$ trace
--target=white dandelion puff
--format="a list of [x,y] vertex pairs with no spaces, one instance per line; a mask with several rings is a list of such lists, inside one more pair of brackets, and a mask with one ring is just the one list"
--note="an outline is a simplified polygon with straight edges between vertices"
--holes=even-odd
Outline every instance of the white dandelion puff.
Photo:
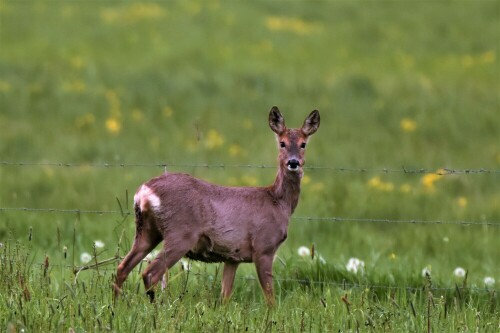
[[105,244],[100,240],[95,240],[94,243],[95,248],[104,248]]
[[92,256],[88,253],[87,252],[83,252],[80,257],[81,262],[85,264],[86,263],[90,262],[92,260]]
[[357,258],[350,258],[346,266],[347,271],[357,274],[358,270],[362,272],[364,269],[365,265],[364,261],[361,260]]
[[190,271],[192,267],[191,263],[187,260],[183,259],[180,260],[182,270],[185,271]]
[[421,273],[422,275],[422,277],[426,277],[428,274],[430,277],[431,273],[431,267],[429,266],[427,266],[423,268]]
[[465,277],[466,273],[465,269],[461,267],[457,267],[453,272],[454,276],[457,277],[462,278],[460,277]]
[[297,250],[299,256],[303,257],[310,256],[311,254],[310,249],[308,247],[302,246],[298,248],[298,252]]
[[484,284],[488,287],[492,287],[495,283],[495,279],[492,277],[485,277],[484,280]]

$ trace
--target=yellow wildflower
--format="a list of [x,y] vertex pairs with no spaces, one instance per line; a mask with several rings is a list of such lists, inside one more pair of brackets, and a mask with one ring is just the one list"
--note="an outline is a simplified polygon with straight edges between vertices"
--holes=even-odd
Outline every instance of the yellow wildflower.
[[167,106],[163,108],[162,113],[165,118],[169,118],[172,117],[173,113],[173,109],[171,107]]
[[380,179],[380,177],[372,177],[368,182],[368,186],[370,187],[381,191],[390,192],[394,190],[394,186],[393,183],[389,182],[385,182]]
[[302,184],[305,185],[309,184],[311,182],[311,178],[307,175],[304,175],[302,178]]
[[395,253],[391,253],[390,255],[390,259],[393,260],[395,260],[397,257]]
[[70,59],[70,63],[73,68],[78,69],[78,70],[83,68],[84,64],[83,58],[79,56],[75,56]]
[[407,118],[405,118],[401,120],[400,125],[401,129],[405,131],[406,132],[412,132],[416,130],[417,126],[416,122],[414,120]]
[[250,186],[254,186],[258,185],[258,180],[257,178],[253,176],[246,175],[241,177],[241,180],[244,185]]
[[481,63],[486,64],[494,63],[496,60],[496,55],[494,51],[488,51],[480,55],[479,60]]
[[321,30],[321,26],[317,23],[307,22],[301,19],[295,18],[283,17],[273,16],[267,18],[265,23],[268,30],[275,31],[283,31],[292,32],[299,35],[305,35],[313,33]]
[[133,3],[126,6],[116,7],[112,7],[106,8],[101,10],[100,14],[101,18],[104,22],[109,24],[126,22],[127,23],[133,23],[146,20],[154,19],[158,19],[164,17],[166,13],[165,9],[161,6],[157,4],[153,3]]
[[236,144],[231,144],[229,148],[229,152],[230,156],[237,157],[237,156],[241,156],[243,151],[240,145]]
[[457,199],[457,203],[461,208],[465,208],[467,206],[468,202],[467,198],[466,198],[462,196]]
[[410,193],[412,189],[410,185],[405,183],[400,186],[400,191],[403,193]]
[[435,187],[434,183],[442,178],[443,175],[447,174],[446,170],[442,169],[438,169],[435,173],[431,173],[427,174],[422,177],[421,181],[424,186],[425,189],[429,191],[434,191]]
[[207,134],[207,136],[205,142],[205,146],[209,149],[214,149],[219,147],[223,145],[224,141],[224,139],[217,131],[212,129]]
[[371,178],[368,182],[369,187],[376,188],[381,184],[381,182],[380,177],[375,177]]
[[121,128],[121,124],[117,118],[111,117],[107,119],[105,124],[108,131],[110,133],[114,135],[118,134],[120,132]]

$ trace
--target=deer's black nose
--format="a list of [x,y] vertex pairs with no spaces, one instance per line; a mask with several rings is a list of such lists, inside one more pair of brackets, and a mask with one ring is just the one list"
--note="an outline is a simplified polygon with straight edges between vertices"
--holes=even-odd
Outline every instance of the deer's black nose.
[[299,161],[295,159],[292,159],[287,162],[287,165],[290,170],[294,170],[296,169],[300,166],[300,162]]

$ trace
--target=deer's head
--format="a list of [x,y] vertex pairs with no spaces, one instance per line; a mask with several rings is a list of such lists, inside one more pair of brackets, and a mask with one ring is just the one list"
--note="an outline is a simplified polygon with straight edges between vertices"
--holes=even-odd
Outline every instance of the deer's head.
[[301,128],[289,129],[285,126],[285,121],[278,108],[275,105],[271,110],[269,116],[269,123],[270,127],[276,134],[279,150],[279,160],[281,169],[285,169],[291,172],[302,174],[302,168],[305,162],[305,150],[309,137],[316,132],[320,124],[320,115],[318,110],[313,110],[305,120]]

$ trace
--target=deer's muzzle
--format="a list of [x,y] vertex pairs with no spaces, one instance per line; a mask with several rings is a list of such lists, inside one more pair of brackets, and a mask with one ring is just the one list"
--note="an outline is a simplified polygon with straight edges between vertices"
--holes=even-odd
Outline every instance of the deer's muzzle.
[[290,159],[287,163],[287,168],[291,171],[298,171],[300,166],[300,162],[296,159]]

